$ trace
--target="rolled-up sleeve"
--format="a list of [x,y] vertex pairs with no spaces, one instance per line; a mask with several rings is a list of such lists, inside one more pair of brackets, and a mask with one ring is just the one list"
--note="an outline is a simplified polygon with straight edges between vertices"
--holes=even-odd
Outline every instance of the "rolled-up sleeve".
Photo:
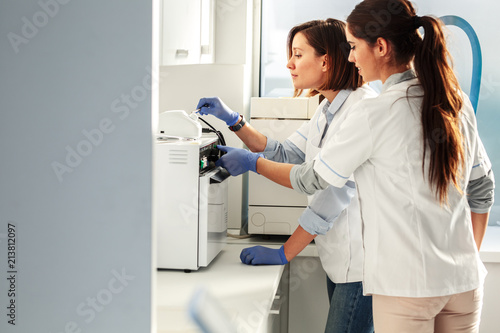
[[[479,135],[476,130],[475,142],[473,148],[474,154],[474,158],[466,191],[469,205],[472,212],[480,214],[488,213],[494,201],[494,197],[495,181],[491,163]],[[475,122],[473,114],[470,118]]]
[[495,182],[494,175],[492,170],[490,170],[487,175],[477,179],[471,180],[468,185],[467,190],[467,197],[470,208],[472,212],[480,214],[488,213],[490,210],[494,202],[494,196]]
[[302,228],[310,234],[315,235],[319,234],[322,235],[326,234],[328,230],[330,230],[333,225],[333,221],[327,221],[314,212],[310,207],[307,207],[299,218],[298,222]]
[[293,189],[298,192],[302,194],[311,195],[315,193],[316,191],[326,189],[329,185],[323,178],[316,173],[314,169],[314,165],[315,161],[314,160],[298,165],[293,166],[290,172],[290,181]]
[[326,189],[318,192],[314,195],[308,206],[299,219],[299,223],[305,231],[311,234],[319,234],[324,235],[330,229],[341,214],[350,204],[352,199],[356,193],[355,185],[353,181],[348,181],[344,187],[340,188],[330,186]]

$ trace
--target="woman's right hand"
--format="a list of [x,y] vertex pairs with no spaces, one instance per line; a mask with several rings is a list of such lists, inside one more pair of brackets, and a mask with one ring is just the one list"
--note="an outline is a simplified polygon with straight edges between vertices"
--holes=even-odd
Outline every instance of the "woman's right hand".
[[221,99],[217,97],[213,97],[209,98],[201,98],[196,109],[200,109],[199,113],[202,115],[205,115],[209,114],[214,116],[221,120],[225,121],[228,126],[232,126],[236,124],[239,119],[239,113],[233,111],[223,103]]

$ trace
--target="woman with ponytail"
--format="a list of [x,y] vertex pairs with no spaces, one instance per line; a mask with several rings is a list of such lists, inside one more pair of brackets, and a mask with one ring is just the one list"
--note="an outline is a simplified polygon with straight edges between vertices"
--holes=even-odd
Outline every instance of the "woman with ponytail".
[[[483,283],[486,271],[478,255],[493,200],[494,181],[490,162],[479,137],[473,108],[468,98],[461,90],[451,67],[441,22],[430,16],[418,17],[410,1],[404,0],[365,0],[357,5],[348,17],[346,35],[350,48],[349,61],[353,62],[365,82],[381,80],[383,84],[379,97],[363,100],[352,106],[341,127],[312,161],[299,165],[280,164],[258,157],[250,168],[278,183],[304,193],[310,194],[329,185],[342,187],[354,173],[361,208],[364,254],[363,289],[364,295],[372,295],[375,332],[478,332],[482,302]],[[225,163],[246,162],[230,153],[223,157]]]
[[[418,17],[410,1],[402,0],[366,0],[357,5],[347,19],[347,40],[351,47],[349,60],[354,63],[365,81],[381,80],[384,84],[379,98],[359,104],[355,112],[351,113],[353,124],[366,130],[364,136],[369,138],[355,144],[360,146],[354,172],[358,186],[364,219],[365,259],[364,293],[373,295],[375,332],[478,332],[482,301],[482,284],[486,272],[478,253],[486,228],[490,208],[493,202],[494,180],[490,163],[478,135],[474,111],[468,98],[462,91],[451,67],[441,21],[430,16]],[[345,142],[340,138],[331,145],[327,162],[314,168],[327,182],[339,184],[338,175],[327,175],[326,164],[341,175],[350,170],[349,163],[337,162],[336,156],[340,156]],[[423,38],[419,32],[421,26],[424,33]]]

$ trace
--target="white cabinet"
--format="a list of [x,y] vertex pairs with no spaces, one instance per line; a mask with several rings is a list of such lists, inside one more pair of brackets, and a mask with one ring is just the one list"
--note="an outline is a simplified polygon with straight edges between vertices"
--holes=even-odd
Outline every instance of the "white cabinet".
[[[293,190],[274,183],[259,174],[249,173],[248,232],[252,234],[262,234],[291,235],[298,226],[298,219],[307,205],[307,196],[300,194]],[[255,97],[251,99],[251,125],[260,132],[266,136],[274,139],[283,142],[313,116],[319,104],[319,95],[309,98],[305,97],[291,98],[259,98]]]
[[288,333],[289,309],[289,292],[290,270],[290,266],[286,265],[284,268],[277,291],[274,297],[274,301],[271,305],[267,322],[267,333]]
[[290,267],[289,290],[289,314],[288,333],[300,333],[304,332],[313,333],[323,333],[325,328],[329,309],[329,302],[327,293],[326,274],[318,257],[304,256],[297,256],[289,263]]
[[[250,234],[264,234],[291,235],[298,226],[298,219],[307,205],[307,196],[299,193],[293,190],[277,184],[258,174],[249,173],[249,196],[248,219],[248,230]],[[276,119],[251,119],[252,126],[265,135],[282,142],[307,120],[287,119],[280,120]]]
[[214,29],[215,7],[214,0],[162,0],[161,33],[161,66],[209,63],[213,63],[214,59]]

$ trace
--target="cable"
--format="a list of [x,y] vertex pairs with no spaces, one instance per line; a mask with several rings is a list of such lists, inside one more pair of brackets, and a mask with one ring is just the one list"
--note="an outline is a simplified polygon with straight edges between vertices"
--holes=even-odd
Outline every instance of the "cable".
[[202,118],[200,117],[201,118],[197,118],[206,124],[208,126],[214,131],[217,131],[214,127]]
[[218,136],[220,144],[225,146],[226,144],[223,134],[206,121],[200,117],[198,119],[200,120],[208,126],[209,126],[209,129],[204,128],[203,130],[207,130],[208,132],[212,132],[216,134]]

